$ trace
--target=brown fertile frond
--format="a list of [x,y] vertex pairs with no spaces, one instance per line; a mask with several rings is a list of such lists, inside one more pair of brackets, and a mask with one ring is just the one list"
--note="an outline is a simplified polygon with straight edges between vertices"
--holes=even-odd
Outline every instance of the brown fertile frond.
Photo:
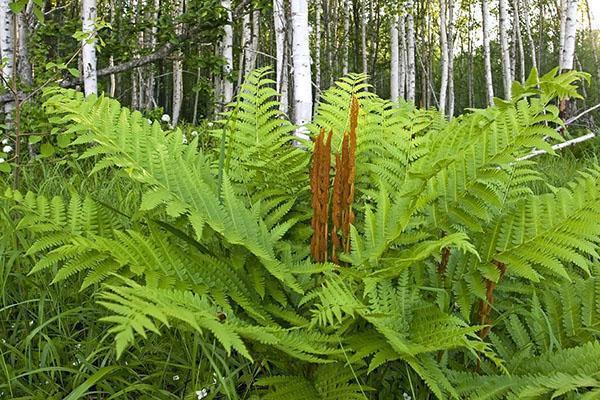
[[310,179],[310,185],[312,196],[311,202],[313,213],[311,224],[313,231],[313,235],[311,239],[311,254],[314,260],[318,262],[323,262],[327,261],[328,238],[328,228],[329,178],[331,155],[331,145],[332,131],[329,134],[325,142],[325,130],[323,129],[318,136],[315,143],[311,168]]
[[[338,263],[338,251],[350,252],[351,248],[350,235],[350,226],[354,223],[355,217],[352,207],[354,199],[354,190],[356,166],[356,134],[358,121],[359,105],[357,98],[353,95],[350,108],[350,132],[344,132],[341,149],[341,155],[336,155],[336,173],[334,178],[333,207],[332,254],[332,258],[334,262]],[[341,240],[338,234],[338,229],[341,233]]]

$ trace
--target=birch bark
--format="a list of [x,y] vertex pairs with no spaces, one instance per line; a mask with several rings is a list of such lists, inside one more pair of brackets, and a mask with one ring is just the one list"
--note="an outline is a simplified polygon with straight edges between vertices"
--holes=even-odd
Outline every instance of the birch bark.
[[96,32],[95,23],[97,12],[96,0],[82,0],[82,32],[86,34],[87,38],[82,41],[82,56],[83,74],[84,92],[85,96],[92,94],[97,94],[97,74],[96,76],[97,67],[96,46],[95,48],[96,38],[95,39]]
[[399,93],[399,56],[398,23],[399,17],[393,17],[393,21],[391,22],[390,37],[391,59],[390,86],[390,99],[394,102],[398,101]]
[[501,52],[502,68],[502,72],[504,92],[505,99],[510,100],[512,96],[511,91],[512,79],[511,64],[510,51],[508,37],[509,31],[510,33],[508,22],[508,5],[507,0],[499,0],[499,31]]
[[488,6],[488,0],[481,0],[482,20],[482,37],[484,53],[484,61],[485,81],[486,87],[487,105],[489,106],[493,104],[494,91],[493,86],[493,81],[491,65],[490,33],[489,32],[491,24],[490,16]]
[[308,26],[308,5],[307,0],[291,0],[291,18],[293,29],[292,51],[293,67],[294,123],[299,127],[295,133],[296,137],[308,139],[306,124],[310,123],[312,116],[312,92],[309,43]]

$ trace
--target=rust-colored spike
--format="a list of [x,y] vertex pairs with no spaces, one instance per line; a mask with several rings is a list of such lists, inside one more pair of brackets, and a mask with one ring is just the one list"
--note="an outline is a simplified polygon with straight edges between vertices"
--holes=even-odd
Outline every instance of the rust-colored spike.
[[[480,325],[489,325],[481,329],[479,333],[480,338],[483,339],[488,335],[491,330],[491,325],[492,321],[490,317],[494,300],[494,291],[496,287],[497,282],[492,281],[487,279],[485,280],[486,288],[486,297],[485,301],[481,300],[479,313],[480,321]],[[498,281],[498,283],[506,271],[506,266],[504,263],[494,260],[493,262],[497,269],[499,270],[500,274]]]
[[329,176],[331,152],[331,139],[332,133],[330,132],[325,143],[325,130],[323,129],[317,137],[314,148],[310,177],[310,186],[312,194],[311,202],[313,213],[311,224],[313,230],[313,234],[311,240],[311,254],[314,260],[318,262],[324,262],[327,260],[328,240],[328,219],[329,183]]
[[350,128],[349,132],[344,132],[341,148],[341,154],[336,154],[336,171],[334,179],[333,196],[332,204],[333,228],[331,233],[332,237],[332,260],[337,263],[338,261],[338,253],[341,251],[350,252],[351,248],[350,233],[350,227],[354,222],[355,217],[352,207],[354,199],[355,168],[356,146],[356,134],[358,121],[359,105],[357,98],[353,95],[350,108]]

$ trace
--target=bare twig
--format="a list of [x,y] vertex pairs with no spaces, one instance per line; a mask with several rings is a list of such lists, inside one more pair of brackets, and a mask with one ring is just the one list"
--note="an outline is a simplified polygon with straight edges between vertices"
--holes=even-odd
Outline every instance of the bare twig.
[[[572,145],[583,142],[596,137],[595,131],[590,133],[561,143],[552,146],[552,150],[559,150]],[[546,154],[548,152],[545,150],[533,150],[532,152],[525,156],[519,158],[516,160],[521,161],[526,160],[537,156],[542,154]]]

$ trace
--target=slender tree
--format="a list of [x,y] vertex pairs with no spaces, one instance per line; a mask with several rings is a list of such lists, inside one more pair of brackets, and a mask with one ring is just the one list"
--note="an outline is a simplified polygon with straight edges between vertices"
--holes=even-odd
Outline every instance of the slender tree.
[[82,32],[87,35],[82,42],[82,56],[83,74],[84,92],[86,96],[97,93],[97,68],[96,45],[96,29],[95,24],[97,13],[96,4],[96,0],[82,0]]
[[396,102],[399,96],[399,40],[398,23],[399,17],[393,16],[390,25],[390,37],[391,59],[390,86],[390,97],[391,101]]
[[314,26],[315,38],[315,57],[314,61],[315,69],[315,101],[318,101],[320,93],[321,87],[321,16],[322,0],[316,0],[315,22]]
[[565,8],[562,10],[564,15],[564,28],[563,41],[560,48],[560,63],[559,65],[561,70],[569,70],[573,69],[574,63],[577,26],[577,12],[579,1],[577,0],[565,0],[564,3]]
[[273,11],[275,34],[276,58],[276,89],[281,94],[280,111],[287,114],[288,110],[287,77],[288,69],[286,66],[286,28],[287,20],[285,10],[284,0],[273,0]]
[[304,126],[312,120],[312,91],[310,61],[310,53],[308,36],[308,4],[307,0],[291,0],[291,18],[293,29],[292,57],[293,61],[293,75],[294,119],[294,123],[300,127],[295,134],[300,138],[308,139],[307,130]]
[[406,6],[407,10],[406,24],[407,30],[407,93],[406,97],[409,102],[415,102],[416,76],[415,53],[415,30],[414,17],[413,0],[407,0]]
[[[173,62],[173,85],[172,108],[172,125],[175,126],[178,124],[183,100],[183,68],[182,53],[178,51]],[[183,28],[181,24],[178,20],[183,14],[185,6],[184,0],[176,0],[174,18],[176,25],[176,32],[179,36],[183,32]]]
[[221,46],[222,56],[224,61],[222,85],[221,83],[222,91],[221,103],[226,104],[231,102],[233,98],[233,83],[231,80],[231,75],[233,68],[233,30],[232,23],[231,0],[221,0],[221,6],[225,9],[227,17],[227,22],[224,26],[224,32]]
[[402,11],[398,19],[399,47],[399,96],[404,99],[406,99],[406,83],[407,61],[407,52],[406,29],[405,22],[406,18],[406,14]]
[[502,73],[504,92],[505,99],[510,99],[512,96],[511,92],[512,78],[512,73],[510,51],[508,36],[509,29],[508,12],[508,4],[507,0],[499,0],[499,30],[501,53],[502,69]]
[[447,23],[447,15],[448,13],[447,0],[439,0],[440,10],[440,33],[441,69],[440,94],[439,95],[439,109],[442,114],[444,114],[446,110],[446,105],[448,85],[448,52],[449,54],[448,46]]
[[484,53],[484,69],[486,89],[487,104],[492,106],[493,102],[494,92],[491,62],[490,31],[491,21],[488,6],[488,0],[481,0],[482,20],[482,38]]

